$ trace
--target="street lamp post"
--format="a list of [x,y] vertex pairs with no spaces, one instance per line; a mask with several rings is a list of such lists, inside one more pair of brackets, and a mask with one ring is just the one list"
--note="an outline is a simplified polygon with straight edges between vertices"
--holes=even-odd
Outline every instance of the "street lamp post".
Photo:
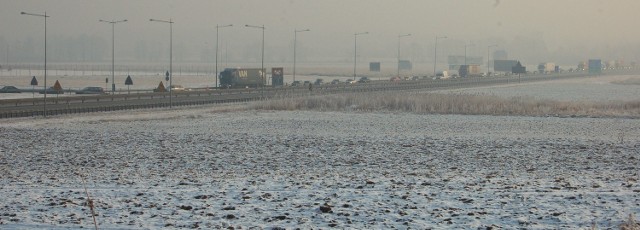
[[403,35],[399,35],[398,38],[398,46],[397,57],[398,61],[397,68],[397,75],[399,78],[400,68],[400,39],[403,37],[411,36],[411,34],[405,34]]
[[354,82],[356,78],[356,74],[357,56],[357,36],[360,35],[368,34],[370,32],[363,32],[361,33],[355,33],[354,36],[354,69],[353,78]]
[[219,28],[230,27],[233,25],[231,24],[227,24],[229,25],[220,26],[216,25],[216,50],[215,67],[215,86],[217,89],[218,85],[218,49],[219,39],[218,32]]
[[46,119],[47,114],[46,111],[46,107],[47,101],[46,103],[47,93],[47,83],[46,85],[47,79],[47,18],[51,16],[48,16],[45,11],[44,14],[35,14],[31,13],[21,12],[22,15],[27,15],[32,16],[43,17],[44,19],[44,96],[43,111],[43,115]]
[[170,58],[169,62],[170,66],[169,71],[169,80],[170,104],[170,108],[172,108],[172,91],[173,91],[171,87],[172,85],[172,24],[174,23],[171,18],[169,21],[164,20],[150,19],[150,21],[155,22],[157,22],[168,23],[170,27]]
[[436,77],[436,72],[437,56],[437,49],[438,39],[442,38],[445,39],[448,37],[446,36],[438,37],[437,35],[435,39],[434,57],[434,66],[433,70],[434,72],[433,77]]
[[262,97],[264,97],[264,93],[265,77],[266,74],[264,68],[264,33],[265,29],[264,25],[261,26],[245,25],[245,27],[255,28],[262,29],[262,45],[261,64],[261,70],[260,70],[262,81]]
[[495,44],[493,45],[489,45],[487,48],[487,72],[486,76],[488,77],[489,76],[490,60],[490,48],[492,47],[496,47],[499,45]]
[[293,64],[293,80],[295,83],[296,69],[296,51],[297,37],[297,33],[301,32],[305,32],[310,31],[309,29],[299,30],[295,30],[294,28],[294,47]]
[[115,84],[114,75],[115,57],[114,59],[115,55],[115,32],[115,24],[123,22],[127,22],[127,20],[126,19],[118,21],[112,20],[114,21],[101,20],[100,18],[99,22],[101,22],[110,23],[112,26],[112,94],[115,94]]
[[470,46],[474,46],[474,44],[465,44],[464,49],[464,65],[467,65],[467,47]]

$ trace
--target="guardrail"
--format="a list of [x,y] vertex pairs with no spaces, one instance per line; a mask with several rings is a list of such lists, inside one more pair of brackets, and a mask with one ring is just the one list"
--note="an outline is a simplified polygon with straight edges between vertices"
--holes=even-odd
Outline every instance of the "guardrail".
[[[139,104],[117,105],[82,107],[55,108],[46,110],[46,115],[51,116],[67,114],[102,112],[126,110],[143,109],[160,108],[169,107],[169,102],[163,102],[159,103],[145,103]],[[257,98],[238,98],[234,99],[215,100],[203,101],[193,101],[177,102],[173,103],[173,106],[188,106],[223,103],[244,102],[255,100]],[[44,110],[16,110],[7,112],[0,113],[0,118],[16,118],[21,117],[44,116]]]
[[[126,94],[111,94],[91,95],[87,94],[69,95],[61,97],[51,96],[47,98],[47,105],[81,103],[107,101],[115,101],[138,100],[144,99],[167,98],[170,96],[170,92],[150,92],[147,89],[144,93]],[[244,94],[255,91],[255,89],[226,89],[224,90],[209,90],[187,91],[175,91],[172,93],[174,97],[196,97],[229,94]],[[44,101],[43,98],[20,98],[16,99],[8,99],[0,100],[0,109],[3,107],[10,107],[29,106],[42,105]]]
[[[312,86],[311,91],[307,86],[293,87],[268,87],[253,89],[224,89],[208,90],[176,91],[172,92],[173,100],[171,106],[185,106],[260,100],[277,97],[297,97],[313,95],[336,94],[348,92],[397,91],[404,90],[460,88],[478,86],[515,83],[590,76],[584,73],[570,73],[572,74],[548,75],[528,75],[520,78],[516,76],[504,77],[491,77],[461,78],[442,80],[407,80],[394,82],[390,81],[375,81],[368,83],[343,84]],[[166,99],[170,97],[169,92],[156,93],[144,92],[145,93],[102,95],[83,95],[47,98],[47,116],[55,115],[81,113],[167,107],[171,105]],[[44,115],[42,98],[26,98],[22,99],[12,99],[0,100],[0,118],[8,118],[38,116]]]

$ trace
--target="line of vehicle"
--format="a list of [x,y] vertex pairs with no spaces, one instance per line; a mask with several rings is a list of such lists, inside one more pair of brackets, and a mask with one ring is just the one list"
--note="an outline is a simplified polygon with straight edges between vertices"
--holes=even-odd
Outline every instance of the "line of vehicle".
[[[374,81],[370,83],[362,84],[324,85],[316,87],[310,90],[305,87],[284,87],[259,89],[240,89],[204,90],[177,92],[173,94],[173,106],[188,106],[252,101],[286,97],[298,97],[314,95],[334,94],[360,92],[383,91],[424,90],[451,89],[515,83],[561,79],[590,76],[586,74],[566,74],[562,75],[545,75],[521,77],[494,77],[453,79],[445,80],[424,80],[389,82]],[[47,99],[47,116],[69,114],[96,112],[169,107],[168,93],[143,93],[138,94],[95,95],[87,96],[71,96]],[[0,119],[7,118],[43,116],[42,100],[30,98],[24,99],[14,99],[0,100]]]

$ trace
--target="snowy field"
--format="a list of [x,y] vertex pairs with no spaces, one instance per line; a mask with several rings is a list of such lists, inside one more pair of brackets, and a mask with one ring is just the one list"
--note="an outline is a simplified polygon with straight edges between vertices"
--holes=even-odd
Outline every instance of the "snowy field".
[[502,97],[528,97],[543,100],[547,99],[551,100],[568,101],[640,101],[640,76],[636,75],[620,75],[618,76],[590,77],[575,79],[568,79],[545,82],[536,82],[520,84],[514,84],[498,86],[483,87],[451,90],[443,90],[446,92],[495,95]]
[[[0,229],[41,228],[45,229],[94,228],[83,183],[94,201],[97,221],[101,229],[219,228],[232,229],[300,229],[321,228],[360,229],[519,229],[561,229],[616,228],[631,215],[638,221],[640,213],[640,119],[433,115],[383,112],[371,113],[348,112],[258,111],[246,110],[242,104],[214,107],[184,108],[173,110],[143,110],[40,118],[0,119]],[[541,94],[532,89],[547,89],[542,83],[484,88],[473,92],[506,95],[528,88],[528,94]],[[574,83],[585,90],[569,90],[565,99],[583,98],[604,87],[595,83]],[[606,87],[628,87],[624,84],[610,85]],[[557,80],[545,84],[557,85]]]

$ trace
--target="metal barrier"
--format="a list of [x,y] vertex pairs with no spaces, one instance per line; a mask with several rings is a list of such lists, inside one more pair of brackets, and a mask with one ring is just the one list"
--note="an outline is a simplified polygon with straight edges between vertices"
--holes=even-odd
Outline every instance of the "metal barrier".
[[[470,87],[484,85],[508,84],[514,81],[513,77],[484,77],[480,78],[473,78],[442,80],[416,80],[392,82],[388,81],[382,81],[367,83],[332,85],[327,85],[316,87],[311,91],[306,87],[287,87],[248,89],[233,89],[198,91],[182,91],[173,93],[173,98],[185,100],[172,102],[173,106],[186,106],[254,101],[273,98],[277,95],[288,95],[298,97],[302,97],[310,95],[320,95],[337,94],[349,92],[371,92],[425,89],[440,89]],[[48,98],[47,105],[65,105],[67,108],[52,108],[46,111],[47,116],[55,115],[139,109],[169,107],[169,102],[158,102],[148,103],[149,100],[166,99],[170,93],[152,93],[148,93],[106,95]],[[0,100],[0,118],[9,118],[43,116],[44,112],[38,108],[41,104],[41,99],[14,99]],[[567,75],[548,75],[528,76],[517,80],[521,82],[541,81],[553,79],[561,79],[590,76],[586,74],[571,74]],[[130,104],[106,105],[102,103],[117,103],[117,101],[126,102]],[[24,109],[13,110],[17,107],[27,107]]]

